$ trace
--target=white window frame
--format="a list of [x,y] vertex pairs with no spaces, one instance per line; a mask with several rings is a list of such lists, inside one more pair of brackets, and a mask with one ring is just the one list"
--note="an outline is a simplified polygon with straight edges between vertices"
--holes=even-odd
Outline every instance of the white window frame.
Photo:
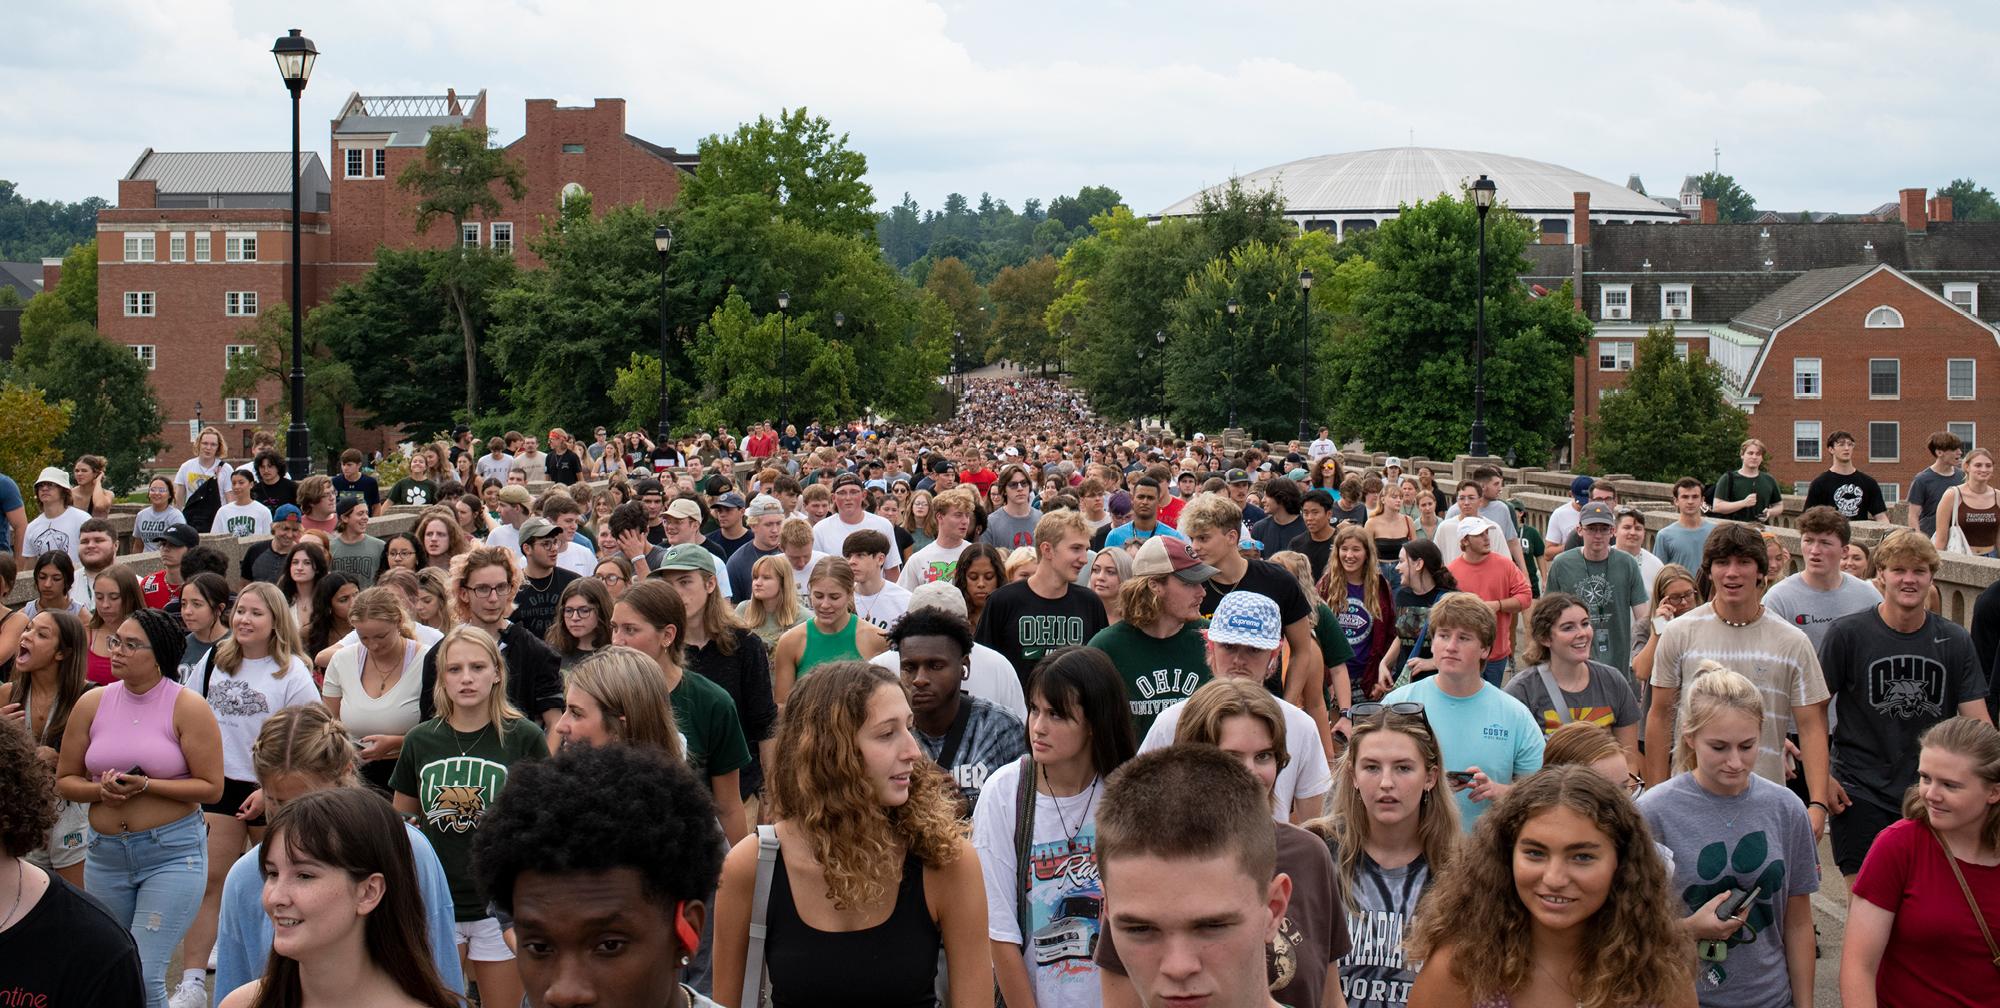
[[1794,399],[1820,399],[1823,394],[1823,370],[1822,359],[1818,357],[1793,357],[1793,383],[1792,387]]
[[357,179],[366,177],[366,153],[363,149],[356,147],[346,148],[344,155],[344,177],[350,179]]
[[[1600,287],[1600,317],[1606,319],[1620,319],[1629,320],[1631,316],[1631,284],[1605,284]],[[1622,295],[1622,303],[1613,305],[1613,294]],[[1613,314],[1613,308],[1622,309],[1619,314]]]
[[255,291],[227,291],[225,295],[225,317],[256,317],[259,312],[259,294]]
[[[514,226],[512,222],[503,221],[490,224],[488,230],[488,236],[490,245],[493,250],[507,255],[512,255],[514,248]],[[503,228],[505,233],[504,240],[502,236]]]
[[233,263],[240,262],[258,262],[258,236],[256,232],[226,232],[225,237],[225,261]]
[[175,232],[169,234],[169,262],[180,263],[187,261],[187,238],[185,233]]
[[1901,502],[1900,493],[1900,484],[1893,482],[1880,482],[1878,485],[1883,497],[1885,505],[1892,506]]
[[[1900,358],[1869,358],[1867,370],[1867,386],[1868,398],[1872,400],[1900,400],[1901,380],[1901,365]],[[1875,390],[1876,366],[1879,362],[1894,365],[1895,390],[1890,393],[1879,393]]]
[[[1636,354],[1635,343],[1631,341],[1606,340],[1600,342],[1598,348],[1598,370],[1602,372],[1629,372],[1634,368]],[[1612,366],[1606,368],[1605,363],[1607,356],[1612,360]]]
[[149,371],[155,370],[157,365],[157,350],[154,344],[136,344],[129,346],[134,355],[145,367]]
[[193,253],[193,261],[197,263],[209,263],[212,258],[212,252],[211,235],[205,231],[194,234]]
[[226,344],[225,349],[225,359],[224,363],[225,371],[231,366],[237,357],[255,353],[257,344]]
[[479,248],[481,239],[481,223],[474,221],[463,222],[461,229],[461,248]]
[[373,148],[371,158],[374,177],[386,177],[386,148]]
[[156,262],[156,238],[152,232],[125,232],[123,238],[124,262]]
[[1900,311],[1890,305],[1880,305],[1867,312],[1864,321],[1864,328],[1904,328],[1904,320]]
[[156,291],[125,291],[123,300],[125,317],[156,317]]
[[1677,359],[1683,362],[1688,361],[1691,350],[1689,344],[1679,340],[1674,341],[1674,351]]
[[[1664,321],[1687,320],[1693,319],[1692,300],[1692,284],[1661,284],[1660,318]],[[1681,306],[1681,315],[1672,314],[1671,296],[1676,294],[1682,295],[1685,303]]]
[[[1945,298],[1970,314],[1978,315],[1978,284],[1973,282],[1944,283],[1943,288]],[[1965,300],[1961,301],[1958,295],[1965,295]]]
[[[1822,447],[1823,427],[1820,421],[1793,421],[1793,460],[1801,462],[1820,462],[1823,457]],[[1810,453],[1804,450],[1808,448]]]
[[[1900,462],[1900,421],[1869,421],[1867,434],[1868,440],[1867,450],[1870,462]],[[1877,455],[1875,449],[1876,427],[1889,427],[1894,435],[1895,453],[1887,456]]]
[[587,192],[578,182],[569,182],[564,185],[560,191],[560,199],[559,206],[566,206],[573,196],[581,195]]
[[1967,450],[1977,447],[1977,423],[1973,421],[1952,421],[1946,423],[1945,427],[1947,431],[1959,437]]
[[259,423],[258,401],[253,398],[225,398],[225,421],[231,423]]
[[[1976,400],[1977,378],[1977,358],[1949,358],[1947,362],[1946,375],[1946,399],[1951,400]],[[1952,390],[1954,380],[1952,372],[1955,365],[1964,365],[1968,370],[1967,380],[1968,386],[1965,395],[1954,394]]]

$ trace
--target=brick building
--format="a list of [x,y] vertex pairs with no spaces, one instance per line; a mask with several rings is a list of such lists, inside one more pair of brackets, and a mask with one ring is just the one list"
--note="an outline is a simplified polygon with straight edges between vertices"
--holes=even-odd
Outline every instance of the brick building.
[[[221,428],[231,454],[243,454],[258,427],[283,435],[266,417],[288,392],[274,381],[253,397],[224,400],[219,389],[229,356],[245,343],[240,334],[266,307],[290,300],[290,152],[167,153],[147,149],[119,182],[118,204],[98,214],[100,331],[107,339],[130,346],[151,367],[166,420],[159,466],[186,458],[190,420]],[[526,191],[518,201],[503,193],[501,212],[467,222],[460,236],[443,220],[419,235],[414,220],[415,196],[395,184],[405,167],[420,161],[431,130],[440,126],[486,126],[487,92],[463,97],[454,88],[439,96],[349,96],[330,128],[331,175],[317,151],[302,154],[301,280],[308,309],[326,301],[338,285],[358,280],[373,266],[377,248],[444,248],[456,240],[513,254],[529,268],[539,264],[528,246],[571,194],[589,192],[598,211],[635,201],[662,208],[673,203],[697,158],[627,134],[623,99],[598,99],[589,107],[561,107],[546,99],[527,100],[526,130],[504,150],[522,170]],[[383,448],[398,432],[349,426],[349,443],[365,449]]]
[[1804,442],[1844,428],[1858,438],[1857,464],[1882,482],[1885,494],[1900,495],[1912,475],[1930,460],[1924,445],[1931,433],[1949,428],[1973,441],[1997,422],[1992,395],[1980,395],[1980,378],[1991,381],[2000,343],[2000,223],[1953,222],[1949,198],[1928,199],[1921,188],[1903,192],[1888,220],[1717,225],[1713,201],[1703,201],[1696,223],[1669,227],[1617,226],[1593,219],[1586,194],[1576,194],[1574,244],[1529,246],[1530,281],[1551,288],[1570,280],[1580,307],[1596,325],[1585,354],[1574,363],[1572,459],[1589,454],[1586,422],[1605,393],[1622,387],[1633,364],[1636,344],[1651,325],[1672,324],[1680,352],[1706,354],[1723,366],[1732,399],[1750,414],[1750,432],[1771,446],[1767,464],[1781,482],[1806,483],[1826,465]]

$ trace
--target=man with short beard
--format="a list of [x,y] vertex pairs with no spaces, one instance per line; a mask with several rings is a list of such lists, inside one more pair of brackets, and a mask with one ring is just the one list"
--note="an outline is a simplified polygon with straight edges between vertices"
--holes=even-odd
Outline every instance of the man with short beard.
[[107,519],[92,518],[81,525],[78,535],[79,570],[70,595],[87,609],[94,609],[96,604],[94,583],[97,575],[109,568],[116,559],[117,542],[115,529]]

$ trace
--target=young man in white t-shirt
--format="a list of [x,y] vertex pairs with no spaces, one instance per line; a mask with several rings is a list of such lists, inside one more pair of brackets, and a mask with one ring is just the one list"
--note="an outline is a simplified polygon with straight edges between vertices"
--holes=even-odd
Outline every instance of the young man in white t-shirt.
[[841,548],[854,576],[853,602],[856,614],[869,623],[885,631],[890,630],[907,610],[910,598],[910,591],[883,578],[883,565],[891,549],[890,541],[880,533],[870,528],[849,534]]
[[500,489],[497,496],[497,510],[502,523],[487,531],[484,545],[505,547],[513,551],[518,559],[526,559],[521,545],[519,529],[533,514],[533,498],[526,488],[518,485],[511,485]]
[[34,489],[41,513],[26,525],[25,531],[16,544],[17,557],[28,561],[46,552],[66,552],[75,564],[81,562],[79,543],[81,527],[90,516],[84,509],[70,507],[72,486],[70,475],[60,467],[45,467],[37,477]]
[[237,469],[230,473],[228,500],[217,510],[209,532],[224,533],[240,537],[269,534],[271,526],[271,513],[269,508],[253,499],[254,477],[253,471],[246,467]]
[[[830,555],[841,555],[847,538],[853,533],[865,529],[878,531],[894,544],[894,526],[885,518],[865,510],[867,496],[862,479],[851,473],[842,473],[833,482],[832,493],[833,512],[814,522],[814,549]],[[894,573],[903,562],[892,549],[888,554],[885,569]]]
[[937,538],[932,543],[914,552],[903,568],[899,583],[902,587],[912,590],[935,581],[951,581],[955,574],[957,563],[967,544],[966,537],[972,526],[976,501],[970,490],[956,489],[938,494],[931,503]]

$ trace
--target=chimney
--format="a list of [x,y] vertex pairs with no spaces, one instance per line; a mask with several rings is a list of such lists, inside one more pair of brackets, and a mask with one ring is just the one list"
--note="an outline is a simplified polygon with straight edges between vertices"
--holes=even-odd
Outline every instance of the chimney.
[[1939,222],[1949,222],[1953,220],[1953,202],[1952,197],[1941,195],[1930,199],[1929,204],[1929,216],[1932,221]]
[[463,115],[462,109],[455,91],[455,87],[448,87],[446,96],[447,104],[447,114],[454,116],[458,116]]
[[1701,198],[1700,223],[1706,225],[1712,225],[1718,223],[1718,207],[1715,200],[1705,196]]
[[1590,205],[1590,196],[1588,192],[1574,192],[1573,197],[1573,223],[1572,227],[1573,243],[1580,246],[1588,246],[1591,240],[1589,211]]
[[60,281],[63,261],[62,257],[46,257],[41,260],[41,265],[43,285],[42,290],[46,292],[55,290]]
[[1926,210],[1926,188],[1905,188],[1899,191],[1900,214],[1908,232],[1922,232],[1926,230],[1928,221]]

